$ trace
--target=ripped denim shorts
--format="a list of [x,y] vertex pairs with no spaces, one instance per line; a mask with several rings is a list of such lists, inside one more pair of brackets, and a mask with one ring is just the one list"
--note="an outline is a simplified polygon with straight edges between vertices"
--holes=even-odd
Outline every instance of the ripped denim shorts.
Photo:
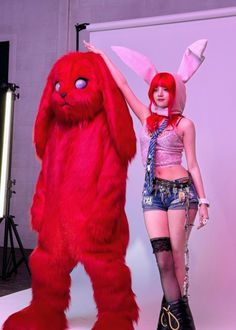
[[198,198],[196,190],[191,178],[192,177],[184,177],[179,179],[173,180],[168,180],[157,178],[153,179],[153,189],[151,194],[148,194],[144,188],[142,196],[142,203],[143,211],[154,210],[161,210],[165,211],[169,210],[192,209],[198,209]]

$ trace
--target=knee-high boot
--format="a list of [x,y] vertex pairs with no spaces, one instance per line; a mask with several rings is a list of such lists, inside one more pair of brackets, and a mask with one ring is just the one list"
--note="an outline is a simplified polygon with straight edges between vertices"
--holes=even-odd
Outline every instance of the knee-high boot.
[[166,302],[164,295],[162,301],[161,306],[161,310],[160,310],[158,323],[157,330],[168,330],[167,325],[166,317],[164,312],[163,307]]
[[188,298],[187,296],[183,296],[183,302],[185,306],[186,317],[188,320],[188,324],[189,322],[190,329],[195,330],[196,330],[193,318],[190,307],[189,306]]

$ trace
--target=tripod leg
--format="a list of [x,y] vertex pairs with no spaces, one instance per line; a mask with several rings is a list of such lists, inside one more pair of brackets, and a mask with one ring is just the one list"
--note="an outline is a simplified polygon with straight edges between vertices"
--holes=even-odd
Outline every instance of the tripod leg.
[[5,222],[4,235],[4,239],[3,254],[2,271],[2,278],[4,281],[7,277],[7,269],[8,261],[7,263],[8,255],[8,238],[9,226],[8,219],[6,218],[4,218]]
[[[4,218],[5,222],[4,237],[3,258],[2,265],[2,279],[6,281],[7,277],[10,277],[13,272],[17,274],[17,269],[22,262],[25,262],[27,269],[30,275],[30,269],[28,264],[28,260],[25,253],[21,240],[16,228],[17,225],[14,223],[13,216],[7,216],[5,217]],[[14,234],[21,252],[22,257],[17,263],[16,258],[14,244],[13,234]],[[10,246],[8,249],[9,240],[10,238]],[[7,250],[10,249],[10,251]]]
[[13,231],[18,244],[22,255],[23,261],[24,261],[26,266],[29,273],[30,275],[30,269],[28,263],[28,259],[25,253],[23,245],[21,241],[20,237],[16,228],[17,225],[15,224],[13,219],[11,215],[11,217],[9,219],[11,226],[11,227]]
[[12,272],[17,273],[17,269],[16,256],[14,246],[13,236],[11,224],[9,227],[10,246],[10,255],[13,265],[12,270],[9,270],[9,273],[7,273],[7,276],[10,276]]

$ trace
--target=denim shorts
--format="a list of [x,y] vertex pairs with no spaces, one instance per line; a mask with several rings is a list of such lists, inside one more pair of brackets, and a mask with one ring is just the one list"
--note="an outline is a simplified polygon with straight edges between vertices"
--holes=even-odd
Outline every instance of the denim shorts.
[[198,209],[198,198],[196,190],[194,185],[190,177],[179,178],[181,179],[171,180],[167,180],[155,178],[153,184],[153,189],[151,194],[147,194],[144,188],[142,196],[142,203],[143,211],[154,210],[159,210],[168,211],[166,210]]

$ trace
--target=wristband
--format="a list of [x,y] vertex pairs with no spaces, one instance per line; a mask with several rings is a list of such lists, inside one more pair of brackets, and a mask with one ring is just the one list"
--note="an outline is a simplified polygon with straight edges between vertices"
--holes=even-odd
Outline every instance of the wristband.
[[205,198],[200,198],[198,199],[199,203],[199,206],[203,205],[201,204],[206,204],[208,208],[210,205],[209,201]]

